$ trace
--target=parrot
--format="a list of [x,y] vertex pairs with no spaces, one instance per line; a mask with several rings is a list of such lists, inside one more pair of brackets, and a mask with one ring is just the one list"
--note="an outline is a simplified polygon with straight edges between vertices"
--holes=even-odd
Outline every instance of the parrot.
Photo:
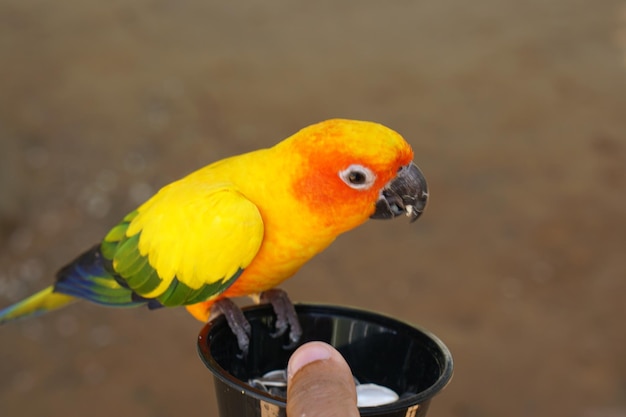
[[0,324],[24,317],[35,316],[59,308],[79,299],[110,307],[129,307],[146,306],[150,309],[185,306],[192,316],[204,323],[217,314],[223,314],[236,337],[241,350],[247,352],[251,328],[233,298],[246,296],[271,304],[276,314],[275,337],[288,331],[290,341],[296,343],[302,332],[294,308],[285,291],[277,288],[281,282],[291,277],[306,263],[329,246],[338,236],[372,219],[390,219],[406,214],[412,223],[423,213],[429,197],[425,177],[415,163],[412,147],[399,133],[379,123],[347,119],[330,119],[306,127],[273,146],[226,158],[205,166],[162,188],[108,231],[102,240],[59,270],[52,285],[13,305],[0,310]]

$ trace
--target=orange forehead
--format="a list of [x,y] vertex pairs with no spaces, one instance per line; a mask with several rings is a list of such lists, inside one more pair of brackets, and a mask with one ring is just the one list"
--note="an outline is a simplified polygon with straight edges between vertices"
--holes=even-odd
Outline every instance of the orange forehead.
[[397,164],[403,165],[409,163],[413,158],[413,153],[409,144],[396,132],[378,123],[341,119],[332,119],[304,128],[286,141],[292,145],[294,151],[312,159],[328,159],[337,164],[348,162],[348,164],[358,163],[369,164],[373,167],[387,168]]

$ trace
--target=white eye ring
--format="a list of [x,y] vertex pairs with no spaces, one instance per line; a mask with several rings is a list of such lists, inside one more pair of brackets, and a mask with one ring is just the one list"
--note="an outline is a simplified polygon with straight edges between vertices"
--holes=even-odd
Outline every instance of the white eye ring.
[[370,188],[374,183],[376,179],[376,175],[368,168],[358,164],[354,164],[339,172],[339,176],[345,184],[346,183],[349,187],[358,190],[365,190]]

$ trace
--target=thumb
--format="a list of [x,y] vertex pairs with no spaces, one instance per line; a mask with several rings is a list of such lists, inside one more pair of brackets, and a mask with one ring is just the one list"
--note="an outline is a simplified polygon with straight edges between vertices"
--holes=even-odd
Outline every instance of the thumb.
[[298,348],[291,357],[288,364],[287,417],[315,416],[342,417],[358,417],[356,390],[352,374],[348,365],[340,353],[331,346],[323,342],[309,342]]

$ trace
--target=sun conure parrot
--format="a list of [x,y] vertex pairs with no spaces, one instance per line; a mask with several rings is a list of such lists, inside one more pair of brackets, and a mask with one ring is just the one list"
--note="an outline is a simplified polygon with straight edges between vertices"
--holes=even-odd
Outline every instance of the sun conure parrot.
[[194,317],[206,322],[212,309],[224,313],[242,348],[247,349],[249,327],[230,297],[262,294],[261,298],[271,302],[277,314],[277,334],[283,334],[289,326],[291,340],[296,342],[301,331],[292,305],[284,292],[273,289],[329,245],[339,235],[363,223],[369,218],[386,219],[405,214],[414,222],[426,206],[428,195],[425,179],[415,164],[411,147],[397,132],[379,124],[362,121],[335,119],[308,126],[272,147],[220,160],[164,187],[110,230],[102,241],[82,254],[58,272],[53,285],[18,303],[0,311],[0,324],[21,317],[43,313],[63,306],[78,298],[113,307],[147,306],[151,308],[185,305]]

